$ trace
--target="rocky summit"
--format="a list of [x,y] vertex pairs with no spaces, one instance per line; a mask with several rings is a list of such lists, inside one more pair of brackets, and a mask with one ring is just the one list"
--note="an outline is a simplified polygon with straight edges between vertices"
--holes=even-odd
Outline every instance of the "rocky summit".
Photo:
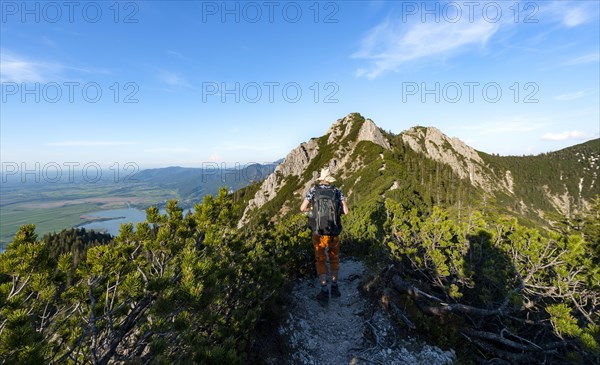
[[248,203],[238,227],[245,225],[257,211],[263,211],[273,218],[295,210],[303,195],[315,182],[321,168],[329,167],[337,179],[336,184],[348,194],[361,192],[361,196],[353,201],[365,203],[365,197],[385,199],[389,194],[408,194],[427,205],[442,205],[459,201],[494,199],[504,211],[531,219],[541,219],[550,224],[547,218],[555,214],[573,216],[590,207],[591,201],[600,190],[598,179],[600,152],[600,144],[598,139],[559,151],[535,156],[498,156],[475,150],[459,139],[449,137],[435,127],[412,127],[398,134],[388,133],[379,128],[375,122],[356,113],[352,113],[332,123],[323,136],[313,138],[295,147],[263,182]]

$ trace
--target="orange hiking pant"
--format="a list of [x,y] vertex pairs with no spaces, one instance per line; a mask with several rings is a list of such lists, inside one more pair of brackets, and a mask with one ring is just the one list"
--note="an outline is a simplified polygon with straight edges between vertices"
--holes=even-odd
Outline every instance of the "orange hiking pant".
[[312,236],[312,241],[315,249],[316,263],[316,270],[320,278],[324,278],[327,272],[326,262],[327,258],[326,252],[326,248],[329,247],[329,252],[330,270],[332,277],[337,277],[339,269],[340,236],[330,236],[314,234]]

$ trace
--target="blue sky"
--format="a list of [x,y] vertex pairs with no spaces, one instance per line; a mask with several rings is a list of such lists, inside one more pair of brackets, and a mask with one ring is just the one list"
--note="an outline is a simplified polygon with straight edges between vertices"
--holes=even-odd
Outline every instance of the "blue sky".
[[131,162],[142,168],[168,166],[201,166],[204,162],[233,163],[266,162],[281,158],[300,143],[325,132],[332,122],[352,112],[359,112],[385,129],[397,133],[416,125],[434,126],[484,152],[515,155],[544,153],[599,137],[600,128],[599,103],[600,65],[599,1],[468,2],[386,1],[262,2],[162,1],[116,2],[40,2],[2,1],[0,11],[1,151],[1,162],[30,166],[36,163],[93,162],[106,166]]

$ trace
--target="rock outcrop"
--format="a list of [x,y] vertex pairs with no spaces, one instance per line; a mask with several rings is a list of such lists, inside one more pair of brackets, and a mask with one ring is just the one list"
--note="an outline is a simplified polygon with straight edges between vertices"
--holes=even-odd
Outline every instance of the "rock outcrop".
[[[354,127],[354,123],[361,123],[360,119],[360,115],[356,113],[352,113],[344,118],[340,119],[331,125],[327,132],[328,137],[327,144],[333,144],[342,141],[348,137]],[[384,136],[381,131],[371,119],[365,119],[360,127],[358,134],[354,142],[369,141],[379,145],[387,149],[391,146]]]
[[484,162],[476,150],[470,147],[457,138],[450,138],[434,127],[414,127],[402,133],[402,139],[410,148],[419,153],[422,153],[429,158],[447,165],[451,167],[456,174],[461,178],[467,178],[472,184],[481,188],[488,192],[491,192],[499,188],[511,194],[512,187],[511,178],[507,174],[507,180],[501,181],[494,179],[490,170],[486,167]]
[[390,144],[384,136],[381,131],[372,120],[366,119],[361,128],[358,134],[357,141],[370,141],[381,146],[386,149],[390,149]]
[[[381,131],[372,120],[363,118],[357,113],[352,113],[338,120],[331,125],[324,136],[326,141],[322,138],[314,138],[301,144],[290,152],[285,158],[283,162],[276,167],[273,173],[266,178],[253,198],[249,202],[238,225],[241,228],[247,221],[249,212],[263,206],[274,198],[282,187],[294,176],[299,178],[297,193],[301,194],[315,183],[319,170],[324,167],[329,167],[335,176],[340,166],[344,166],[350,157],[357,144],[362,141],[369,141],[386,149],[390,149],[390,144]],[[309,174],[305,174],[311,162],[321,151],[325,144],[330,147],[331,157],[321,166],[316,166]]]
[[240,222],[240,226],[246,221],[248,212],[254,209],[262,207],[266,203],[275,197],[277,192],[285,183],[287,177],[294,176],[301,176],[311,161],[319,153],[319,147],[316,139],[312,139],[301,144],[290,152],[286,157],[283,162],[276,167],[273,173],[266,178],[259,189],[256,193],[253,199],[250,200],[245,210],[243,218]]
[[[519,212],[536,218],[542,216],[531,212],[544,211],[549,205],[557,212],[568,217],[591,207],[591,197],[596,195],[600,166],[597,148],[588,141],[573,152],[568,150],[556,152],[552,155],[528,156],[521,159],[515,156],[501,157],[478,152],[458,139],[449,137],[434,127],[413,127],[390,139],[372,120],[363,118],[359,113],[352,113],[332,123],[324,135],[302,143],[288,154],[285,158],[263,182],[247,205],[238,227],[245,225],[254,216],[252,212],[262,208],[272,218],[297,209],[303,194],[315,183],[321,168],[328,167],[348,197],[357,192],[367,195],[376,190],[387,191],[412,188],[407,185],[404,168],[398,166],[398,160],[387,160],[402,153],[402,148],[406,147],[421,155],[424,161],[436,161],[441,165],[448,166],[461,181],[467,181],[475,188],[469,191],[498,198],[506,210]],[[447,177],[442,177],[442,184],[452,184],[456,179],[446,182]],[[402,191],[388,195],[395,196],[407,193]],[[393,155],[384,152],[395,147]],[[533,173],[532,168],[541,170]],[[378,193],[384,199],[385,194]],[[371,169],[376,164],[378,169]],[[534,181],[536,186],[529,186]]]

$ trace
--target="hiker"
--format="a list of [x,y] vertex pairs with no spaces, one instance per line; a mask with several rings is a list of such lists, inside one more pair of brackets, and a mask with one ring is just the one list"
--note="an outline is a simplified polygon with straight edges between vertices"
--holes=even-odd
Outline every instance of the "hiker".
[[316,299],[326,302],[329,298],[329,292],[327,285],[326,249],[328,248],[331,282],[331,296],[336,297],[341,296],[337,282],[339,271],[340,234],[342,229],[340,217],[341,213],[348,214],[348,207],[341,190],[330,184],[335,181],[328,168],[323,168],[320,173],[318,184],[310,189],[300,207],[301,212],[309,212],[309,224],[312,231],[312,242],[315,248],[316,268],[321,287]]

